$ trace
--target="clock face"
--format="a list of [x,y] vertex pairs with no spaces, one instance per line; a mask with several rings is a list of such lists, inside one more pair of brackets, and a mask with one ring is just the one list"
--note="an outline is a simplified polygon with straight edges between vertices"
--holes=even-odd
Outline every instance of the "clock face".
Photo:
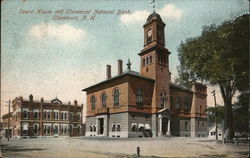
[[147,31],[149,32],[147,33],[148,37],[152,36],[152,30],[151,29]]

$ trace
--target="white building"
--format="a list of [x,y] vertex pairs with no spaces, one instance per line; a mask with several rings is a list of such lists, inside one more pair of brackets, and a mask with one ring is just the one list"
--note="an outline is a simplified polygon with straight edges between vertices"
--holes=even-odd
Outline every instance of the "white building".
[[[216,125],[215,124],[209,128],[208,131],[209,135],[208,133],[208,138],[216,140]],[[218,124],[217,126],[218,140],[222,140],[222,129]]]

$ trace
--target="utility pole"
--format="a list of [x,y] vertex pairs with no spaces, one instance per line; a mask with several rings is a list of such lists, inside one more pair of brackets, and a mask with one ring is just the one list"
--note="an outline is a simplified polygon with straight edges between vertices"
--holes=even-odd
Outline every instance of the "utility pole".
[[218,122],[217,109],[216,98],[215,94],[216,94],[214,89],[211,93],[214,97],[215,111],[215,125],[216,123],[215,130],[216,138],[216,142],[218,142],[218,137],[217,128],[218,124],[217,126]]
[[9,142],[10,132],[10,103],[11,101],[9,99],[8,112],[8,140]]

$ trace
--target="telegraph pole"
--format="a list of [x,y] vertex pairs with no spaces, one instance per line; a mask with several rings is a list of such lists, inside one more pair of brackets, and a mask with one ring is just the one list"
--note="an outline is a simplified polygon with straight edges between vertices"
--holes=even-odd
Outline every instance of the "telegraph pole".
[[10,103],[11,101],[9,99],[8,112],[8,140],[9,142],[10,132]]
[[218,142],[218,138],[217,129],[218,120],[217,113],[217,109],[216,98],[215,94],[216,94],[214,89],[211,93],[214,97],[215,111],[215,124],[216,124],[215,128],[216,138],[216,142]]

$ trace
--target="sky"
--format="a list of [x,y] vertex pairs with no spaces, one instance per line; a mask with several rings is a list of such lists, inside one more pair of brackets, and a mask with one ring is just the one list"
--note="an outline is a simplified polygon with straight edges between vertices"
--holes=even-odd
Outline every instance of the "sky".
[[[122,58],[124,65],[123,65],[126,70],[126,63],[129,57],[134,71],[139,71],[139,56],[137,55],[143,48],[143,26],[148,16],[153,10],[150,0],[129,0],[125,1],[119,0],[92,1],[84,0],[69,1],[65,0],[10,0],[1,1],[1,98],[2,114],[7,113],[7,107],[6,103],[9,99],[13,99],[18,96],[22,96],[26,99],[32,93],[36,101],[43,97],[48,101],[57,97],[64,102],[77,100],[80,103],[86,104],[86,94],[81,90],[106,78],[106,64],[112,65],[112,76],[117,75],[117,60]],[[177,74],[176,66],[179,65],[177,50],[181,42],[189,38],[199,36],[204,25],[219,24],[226,20],[233,19],[243,14],[248,12],[248,0],[157,0],[155,3],[155,11],[160,14],[163,20],[166,24],[165,30],[166,46],[171,53],[169,58],[170,70],[172,73],[172,82],[176,78]],[[208,87],[208,105],[213,107],[214,103],[210,92],[215,89],[218,104],[223,104],[218,87]],[[120,9],[124,14],[116,15]],[[95,10],[100,11],[94,15]],[[57,17],[65,17],[60,19]],[[81,13],[75,11],[81,11]]]

